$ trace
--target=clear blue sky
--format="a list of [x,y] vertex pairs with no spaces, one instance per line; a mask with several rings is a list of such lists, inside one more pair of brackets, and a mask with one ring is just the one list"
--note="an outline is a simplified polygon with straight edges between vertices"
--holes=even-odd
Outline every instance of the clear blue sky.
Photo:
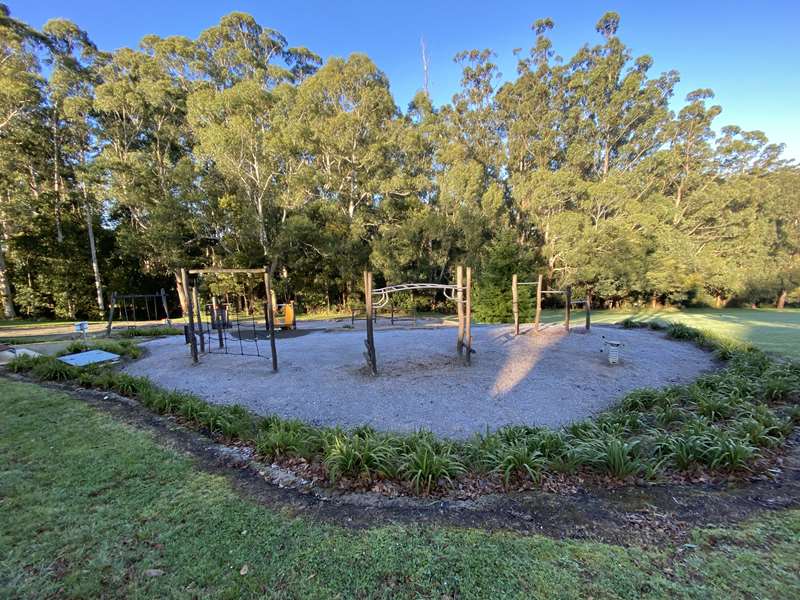
[[513,77],[516,62],[511,51],[517,47],[528,48],[534,39],[529,25],[537,18],[551,16],[557,24],[552,36],[558,53],[568,58],[582,43],[598,41],[593,25],[607,9],[621,13],[620,37],[638,54],[649,54],[655,59],[654,72],[676,69],[682,74],[676,98],[698,87],[712,87],[724,109],[718,123],[764,130],[772,141],[786,143],[786,156],[800,160],[800,31],[800,0],[727,1],[721,0],[652,0],[599,2],[574,0],[483,1],[407,0],[403,2],[312,0],[294,2],[182,0],[6,0],[14,16],[40,28],[48,18],[65,16],[89,32],[96,44],[105,50],[134,45],[146,34],[194,36],[234,10],[252,13],[260,24],[282,31],[292,45],[303,45],[325,57],[363,51],[389,76],[396,101],[403,109],[422,84],[419,38],[425,36],[431,61],[431,92],[437,105],[448,101],[458,86],[459,70],[451,59],[458,50],[489,47],[496,51],[502,73]]

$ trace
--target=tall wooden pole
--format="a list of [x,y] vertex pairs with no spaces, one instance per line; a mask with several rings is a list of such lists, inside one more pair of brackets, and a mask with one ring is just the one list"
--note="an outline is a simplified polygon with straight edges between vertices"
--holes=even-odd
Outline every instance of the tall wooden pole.
[[192,286],[192,297],[197,319],[197,324],[200,334],[199,338],[200,342],[200,352],[205,354],[205,339],[203,327],[202,316],[197,285]]
[[466,283],[465,332],[466,354],[466,363],[469,367],[471,363],[471,294],[472,272],[471,267],[466,267]]
[[534,326],[534,331],[539,331],[541,318],[542,302],[542,294],[543,276],[540,274],[537,281],[536,304],[536,308]]
[[114,291],[111,295],[108,320],[105,337],[109,337],[111,332],[113,320],[114,311],[116,306],[116,292]]
[[189,338],[192,360],[193,363],[198,363],[198,355],[197,342],[195,336],[194,320],[193,313],[192,298],[189,287],[188,280],[188,273],[186,269],[181,269],[181,281],[187,305]]
[[270,274],[268,269],[265,265],[264,270],[264,279],[266,296],[267,310],[266,308],[268,331],[270,344],[272,365],[273,372],[277,372],[278,368],[277,353],[276,349],[275,336],[274,319],[272,297],[270,281]]
[[372,317],[373,311],[372,296],[373,276],[370,271],[364,271],[364,287],[366,310],[366,332],[367,336],[365,341],[366,349],[366,357],[373,375],[377,375],[377,361],[374,341],[373,322]]
[[457,291],[456,298],[458,322],[457,347],[457,352],[460,356],[463,352],[464,334],[464,301],[463,278],[463,266],[456,266],[456,281]]
[[171,320],[169,316],[169,312],[166,295],[164,288],[161,288],[160,293],[162,305],[165,313],[165,322],[167,326],[171,326]]
[[[220,317],[220,309],[217,297],[214,295],[212,298],[212,322],[213,326],[217,331],[219,349],[225,349],[224,332],[225,323]],[[209,340],[209,347],[210,345],[210,338]]]
[[587,292],[585,303],[585,309],[586,315],[585,328],[587,332],[591,330],[591,293]]
[[571,286],[567,286],[565,292],[565,298],[566,302],[565,309],[565,323],[564,321],[565,330],[569,333],[570,329],[571,309],[571,299],[572,297]]
[[512,275],[512,310],[514,323],[515,335],[519,335],[519,314],[518,291],[518,279],[516,273]]

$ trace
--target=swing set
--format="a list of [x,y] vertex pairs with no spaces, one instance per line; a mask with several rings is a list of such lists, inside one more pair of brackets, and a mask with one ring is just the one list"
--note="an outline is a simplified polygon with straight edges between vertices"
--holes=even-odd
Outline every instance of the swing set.
[[[111,294],[109,306],[109,316],[105,336],[109,337],[115,320],[129,323],[133,322],[133,328],[137,326],[140,317],[144,317],[144,322],[160,321],[159,308],[163,311],[163,319],[167,327],[171,325],[165,290],[162,288],[159,293],[147,294],[120,294],[115,291]],[[139,310],[137,317],[137,306]]]

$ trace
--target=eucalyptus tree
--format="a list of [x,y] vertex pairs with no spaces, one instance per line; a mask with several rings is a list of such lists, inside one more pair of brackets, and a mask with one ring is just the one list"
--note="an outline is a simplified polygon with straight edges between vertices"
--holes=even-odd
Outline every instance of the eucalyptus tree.
[[84,215],[98,309],[101,313],[104,309],[102,282],[95,238],[94,223],[98,204],[94,194],[95,170],[91,162],[97,151],[93,109],[94,86],[98,83],[97,67],[105,58],[85,32],[68,20],[58,19],[46,22],[42,30],[48,51],[47,58],[50,67],[46,90],[51,132],[53,183],[57,236],[59,243],[63,242],[61,211],[73,203],[79,204]]
[[0,4],[0,142],[5,164],[1,179],[3,188],[0,203],[0,293],[3,305],[3,313],[6,318],[16,317],[9,268],[6,258],[9,243],[13,234],[10,214],[13,210],[12,204],[16,199],[18,190],[15,184],[20,179],[19,164],[12,156],[19,156],[20,140],[25,134],[23,124],[31,120],[39,109],[43,98],[43,80],[36,51],[42,40],[40,34],[11,16],[9,9],[5,4]]
[[336,257],[344,286],[348,290],[354,286],[360,272],[369,260],[372,239],[377,235],[380,223],[378,217],[379,208],[384,202],[408,197],[415,187],[411,179],[401,176],[402,148],[400,116],[391,94],[387,77],[365,55],[355,54],[346,59],[333,58],[299,85],[293,105],[289,135],[296,148],[296,167],[288,183],[295,205],[311,205],[321,202],[334,208],[346,227],[342,231]]
[[[94,108],[101,133],[101,151],[96,163],[107,173],[104,192],[111,201],[111,216],[116,224],[117,240],[123,252],[139,261],[142,272],[154,274],[173,272],[178,277],[177,269],[187,263],[187,257],[199,252],[194,230],[198,194],[196,171],[191,157],[192,141],[186,122],[187,87],[170,73],[150,38],[143,52],[120,48],[100,71],[102,81],[96,88]],[[185,298],[180,299],[185,307]]]

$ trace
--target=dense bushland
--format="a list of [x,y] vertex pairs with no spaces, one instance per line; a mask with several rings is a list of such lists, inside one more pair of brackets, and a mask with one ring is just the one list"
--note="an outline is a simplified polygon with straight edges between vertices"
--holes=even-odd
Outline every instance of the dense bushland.
[[[653,73],[649,55],[634,57],[619,35],[620,16],[609,12],[597,23],[597,40],[567,58],[558,57],[548,35],[554,24],[548,18],[534,22],[530,51],[520,52],[517,73],[501,77],[490,50],[470,50],[455,57],[462,70],[461,86],[449,104],[437,106],[421,91],[406,108],[396,106],[386,75],[364,54],[326,61],[241,13],[232,13],[194,38],[145,36],[137,49],[100,50],[76,24],[57,18],[35,31],[0,8],[0,290],[5,317],[48,315],[63,317],[102,313],[107,291],[150,292],[166,286],[176,306],[175,273],[182,266],[270,267],[279,298],[297,299],[301,308],[357,305],[362,271],[368,264],[381,282],[452,280],[454,264],[469,264],[476,273],[476,315],[488,321],[504,320],[510,311],[510,272],[527,278],[543,272],[551,289],[573,284],[577,294],[592,293],[596,305],[683,303],[785,303],[800,282],[800,174],[762,133],[723,123],[711,89],[695,89],[683,101],[673,98],[678,72]],[[246,277],[211,277],[203,284],[232,299],[264,295],[263,287]]]

